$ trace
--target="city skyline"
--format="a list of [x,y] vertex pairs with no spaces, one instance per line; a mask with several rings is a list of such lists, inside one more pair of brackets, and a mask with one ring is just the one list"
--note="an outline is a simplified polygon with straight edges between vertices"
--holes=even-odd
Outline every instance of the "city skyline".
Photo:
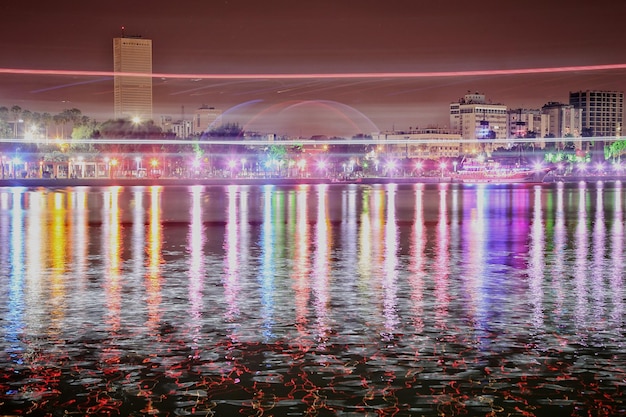
[[[120,36],[123,25],[128,35],[140,34],[154,43],[153,71],[157,74],[272,74],[431,73],[616,65],[626,62],[623,46],[626,35],[620,30],[619,17],[625,6],[602,2],[574,7],[558,0],[529,13],[511,5],[483,1],[479,7],[459,2],[448,5],[418,5],[413,2],[327,2],[292,4],[285,2],[253,3],[239,0],[196,6],[194,14],[163,2],[138,2],[123,6],[118,2],[106,5],[77,5],[71,8],[35,2],[35,13],[27,14],[23,4],[8,4],[0,6],[8,22],[0,30],[5,59],[0,68],[107,72],[113,70],[111,39]],[[502,74],[412,78],[258,79],[218,79],[154,78],[154,119],[161,115],[176,116],[205,104],[225,110],[238,106],[250,108],[250,118],[270,108],[281,109],[293,104],[323,113],[321,103],[340,103],[367,117],[379,130],[448,125],[448,106],[469,91],[480,91],[493,101],[512,107],[539,108],[548,102],[568,102],[569,91],[588,90],[625,91],[625,69],[613,69],[535,74]],[[1,74],[0,94],[3,104],[54,112],[71,107],[78,107],[86,114],[100,120],[113,116],[113,77],[105,76]]]

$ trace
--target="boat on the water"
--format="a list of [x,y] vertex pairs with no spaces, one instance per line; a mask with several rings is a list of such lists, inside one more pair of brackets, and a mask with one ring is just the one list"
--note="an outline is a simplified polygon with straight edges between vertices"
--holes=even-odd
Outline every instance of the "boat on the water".
[[464,161],[460,168],[452,174],[452,181],[463,183],[540,183],[551,169],[544,167],[532,167],[520,165],[506,165],[493,161],[484,162],[476,161]]

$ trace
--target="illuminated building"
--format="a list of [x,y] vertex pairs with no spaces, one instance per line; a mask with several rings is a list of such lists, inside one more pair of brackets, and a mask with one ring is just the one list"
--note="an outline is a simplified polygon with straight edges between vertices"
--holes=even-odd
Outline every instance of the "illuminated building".
[[607,141],[597,140],[593,141],[592,155],[592,159],[599,161],[604,160],[604,146],[612,143],[615,139],[621,135],[621,128],[623,123],[624,103],[624,92],[592,90],[583,91],[570,92],[570,104],[577,108],[582,109],[582,122],[583,136],[590,137],[612,137],[614,140]]
[[135,36],[124,36],[113,39],[114,72],[131,73],[145,73],[147,76],[114,76],[114,110],[115,118],[125,118],[129,119],[138,118],[143,121],[152,120],[152,102],[153,98],[152,91],[152,41]]
[[457,102],[450,104],[450,128],[460,133],[463,139],[483,139],[487,141],[495,139],[507,139],[507,108],[505,105],[488,103],[485,99],[485,94],[475,93],[473,94],[467,94]]
[[433,128],[426,128],[407,131],[393,131],[376,133],[372,135],[372,140],[404,141],[402,140],[415,141],[415,144],[408,143],[404,144],[394,144],[384,145],[384,151],[387,156],[400,159],[405,158],[412,158],[435,159],[446,157],[458,157],[462,151],[462,142],[461,137],[458,133],[454,133],[447,129]]
[[590,130],[591,136],[598,137],[617,137],[623,123],[624,105],[624,93],[612,91],[588,91],[570,92],[570,104],[579,109],[582,109],[582,128]]
[[[549,102],[541,108],[543,114],[549,115],[549,122],[547,135],[552,137],[559,138],[571,137],[580,138],[582,133],[582,109],[576,108],[572,105],[555,102]],[[576,149],[581,149],[582,144],[580,139],[572,141]]]
[[545,148],[545,141],[540,140],[548,133],[550,120],[550,116],[537,109],[523,109],[512,109],[507,111],[507,130],[509,138],[535,138],[536,140],[534,145],[541,148]]

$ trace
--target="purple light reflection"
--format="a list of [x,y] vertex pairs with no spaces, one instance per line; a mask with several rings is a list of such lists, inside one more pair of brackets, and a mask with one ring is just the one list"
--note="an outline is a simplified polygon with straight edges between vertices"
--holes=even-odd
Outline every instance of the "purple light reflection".
[[533,306],[532,325],[536,331],[542,332],[544,329],[544,312],[543,297],[544,299],[543,285],[545,277],[544,272],[544,266],[545,238],[542,208],[542,188],[539,186],[534,186],[534,199],[533,214],[530,237],[529,252],[529,264],[528,268],[529,282],[529,297]]
[[450,248],[447,200],[448,184],[441,184],[439,188],[439,214],[436,233],[436,242],[435,263],[434,267],[435,277],[435,322],[437,328],[442,329],[447,329],[447,324],[448,310],[450,302],[450,296],[448,288],[448,281],[450,272],[449,253]]
[[382,282],[383,288],[385,325],[385,332],[388,337],[392,337],[396,332],[400,320],[397,311],[397,291],[398,269],[398,228],[396,222],[396,198],[397,184],[388,184],[386,187],[386,202],[387,200],[385,231],[384,239],[385,245],[385,251],[383,269],[383,278]]
[[624,324],[624,299],[622,295],[624,291],[624,286],[623,282],[624,274],[624,218],[622,205],[623,199],[621,183],[618,183],[614,189],[614,203],[613,224],[611,232],[611,258],[612,264],[611,273],[609,281],[611,290],[612,308],[610,315],[617,328],[623,328]]
[[573,272],[574,278],[574,291],[576,299],[574,315],[575,319],[574,324],[580,336],[585,335],[589,325],[587,317],[589,305],[587,301],[588,290],[586,281],[588,273],[588,254],[589,250],[587,220],[587,191],[585,183],[581,182],[578,187],[578,203],[577,222],[574,239],[576,247],[575,254],[575,268]]
[[600,328],[604,321],[604,300],[605,296],[604,291],[604,276],[606,248],[605,246],[606,232],[606,227],[604,215],[604,185],[600,182],[595,189],[596,193],[595,210],[592,241],[593,253],[593,260],[590,279],[592,301],[591,304],[591,311],[593,315],[593,324],[596,328]]
[[424,223],[424,209],[423,205],[424,192],[424,188],[423,184],[417,184],[415,187],[414,213],[413,226],[411,233],[410,260],[409,269],[411,273],[409,277],[409,281],[411,288],[412,320],[417,333],[422,333],[424,330],[424,320],[423,316],[424,310],[424,280],[426,276],[425,266],[426,262],[424,251],[426,246],[426,227]]
[[238,226],[239,228],[237,200],[239,196],[238,190],[238,186],[231,185],[226,188],[226,194],[228,201],[227,218],[224,242],[225,257],[224,262],[224,286],[225,300],[227,307],[225,314],[225,318],[227,322],[233,322],[240,313],[238,300],[240,268],[239,267],[239,253],[240,245],[238,241]]

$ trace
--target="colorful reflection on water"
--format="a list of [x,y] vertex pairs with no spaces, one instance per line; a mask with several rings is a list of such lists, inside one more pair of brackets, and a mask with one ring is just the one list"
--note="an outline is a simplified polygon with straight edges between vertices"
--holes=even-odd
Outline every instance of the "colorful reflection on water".
[[626,357],[624,353],[624,192],[621,183],[541,186],[365,185],[84,188],[46,189],[0,188],[0,410],[2,414],[217,415],[553,415],[626,414]]

